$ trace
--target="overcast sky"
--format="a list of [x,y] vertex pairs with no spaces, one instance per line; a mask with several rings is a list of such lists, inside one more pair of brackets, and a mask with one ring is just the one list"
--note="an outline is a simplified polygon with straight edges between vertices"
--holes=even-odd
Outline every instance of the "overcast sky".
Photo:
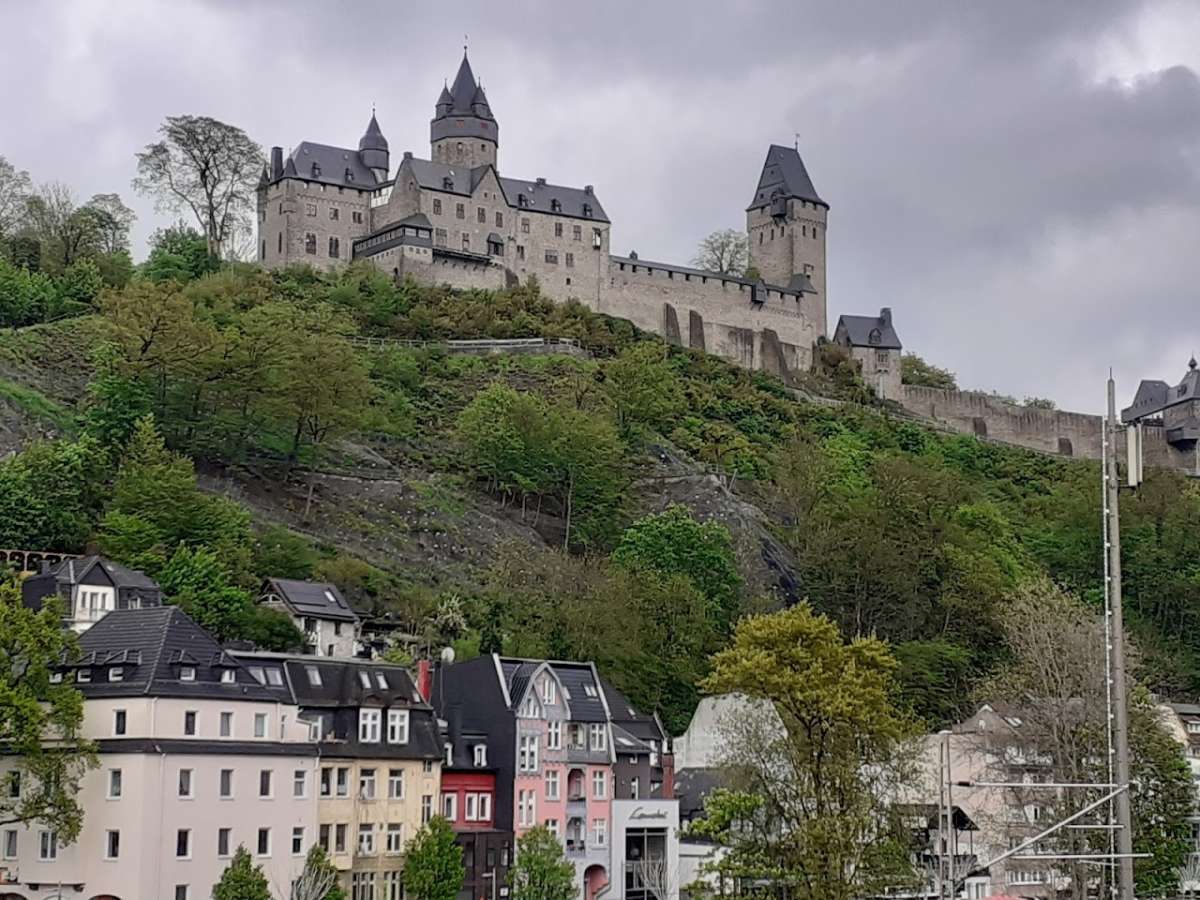
[[395,164],[405,149],[428,156],[428,121],[444,79],[454,77],[467,32],[471,58],[500,124],[500,170],[507,175],[594,186],[613,222],[613,249],[667,261],[688,262],[700,237],[717,228],[741,227],[768,145],[796,140],[820,195],[831,205],[828,251],[830,324],[841,312],[870,313],[891,305],[905,347],[957,372],[962,386],[1052,397],[1067,409],[1098,410],[1107,366],[1114,366],[1123,403],[1143,376],[1177,381],[1200,340],[1196,263],[1200,244],[1200,3],[1106,0],[922,0],[569,2],[538,0],[476,3],[132,0],[0,0],[0,84],[5,84],[0,153],[39,181],[67,181],[82,197],[117,190],[138,212],[134,252],[141,258],[149,232],[172,218],[133,194],[134,155],[168,114],[205,114],[241,126],[265,148],[308,140],[356,147],[374,103]]

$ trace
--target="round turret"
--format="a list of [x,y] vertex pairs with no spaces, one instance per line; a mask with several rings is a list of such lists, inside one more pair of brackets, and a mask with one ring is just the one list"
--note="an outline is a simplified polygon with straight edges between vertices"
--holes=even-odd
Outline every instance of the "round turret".
[[375,172],[377,179],[381,181],[386,180],[389,169],[389,145],[382,133],[373,111],[365,133],[359,143],[359,155],[363,165]]

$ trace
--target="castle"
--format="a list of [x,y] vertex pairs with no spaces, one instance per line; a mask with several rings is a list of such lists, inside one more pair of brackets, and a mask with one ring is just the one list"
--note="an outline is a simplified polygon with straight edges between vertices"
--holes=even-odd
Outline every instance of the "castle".
[[[257,190],[260,261],[269,268],[305,263],[324,269],[364,259],[394,276],[459,288],[499,289],[535,278],[544,294],[558,301],[577,299],[597,312],[621,318],[676,343],[715,353],[743,366],[778,373],[809,370],[814,345],[826,335],[826,229],[829,206],[817,193],[797,149],[771,145],[746,212],[751,278],[610,254],[612,223],[592,186],[572,187],[500,174],[498,121],[465,53],[454,81],[440,91],[430,129],[430,159],[406,151],[393,171],[390,147],[373,112],[357,149],[302,141],[286,158],[281,147],[274,148]],[[894,370],[898,380],[899,350],[895,350]]]

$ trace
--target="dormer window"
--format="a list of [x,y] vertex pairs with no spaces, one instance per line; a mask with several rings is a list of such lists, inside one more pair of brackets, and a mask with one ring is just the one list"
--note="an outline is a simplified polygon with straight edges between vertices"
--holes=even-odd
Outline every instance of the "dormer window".
[[582,212],[584,217],[592,217],[593,213],[591,204],[584,203],[582,208]]
[[118,666],[116,667],[111,667],[108,672],[108,677],[110,682],[119,682],[123,680],[124,674],[123,667]]
[[319,178],[321,174],[321,168],[318,163],[314,161],[311,167],[312,176],[315,178]]
[[236,671],[230,667],[225,669],[221,670],[220,681],[223,684],[232,684],[236,683]]
[[350,182],[354,182],[354,173],[348,166],[345,170],[345,181]]
[[181,666],[180,671],[180,681],[187,682],[194,682],[196,679],[196,668],[193,666]]
[[518,193],[518,206],[522,208],[527,208],[529,205],[529,198],[523,193]]
[[587,682],[584,686],[584,695],[591,698],[595,698],[598,696],[596,688],[593,684]]
[[443,189],[448,190],[453,190],[453,179],[449,177],[444,177],[442,183]]
[[552,705],[556,703],[556,684],[551,678],[547,677],[543,682],[543,692],[542,690],[543,701],[547,704]]
[[551,199],[551,212],[562,212],[562,205],[560,200],[556,199]]
[[375,673],[376,684],[379,689],[383,690],[387,690],[389,686],[385,674],[377,670]]
[[369,673],[365,671],[359,671],[359,680],[362,687],[369,690],[372,687]]
[[882,337],[880,329],[875,328],[870,331],[868,338],[868,343],[872,345],[876,345],[880,343]]
[[91,671],[87,669],[80,669],[76,671],[75,679],[77,683],[89,683],[91,680]]
[[486,744],[477,744],[473,746],[474,762],[475,767],[487,767],[487,748]]

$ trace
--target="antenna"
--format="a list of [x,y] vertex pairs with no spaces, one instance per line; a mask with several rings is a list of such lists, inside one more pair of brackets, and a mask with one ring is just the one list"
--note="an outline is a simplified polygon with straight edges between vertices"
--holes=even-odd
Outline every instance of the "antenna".
[[798,153],[798,147],[800,134],[797,131],[794,135],[794,148]]
[[464,51],[464,55],[466,55],[468,50],[469,39],[469,35],[465,33],[464,36],[464,43],[463,47]]

